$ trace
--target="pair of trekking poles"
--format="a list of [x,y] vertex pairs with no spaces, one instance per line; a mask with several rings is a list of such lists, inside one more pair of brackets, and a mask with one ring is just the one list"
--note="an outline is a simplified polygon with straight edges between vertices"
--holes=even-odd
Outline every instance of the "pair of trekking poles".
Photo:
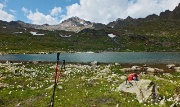
[[54,100],[55,92],[58,81],[59,77],[60,78],[62,74],[62,69],[65,69],[65,60],[62,61],[62,64],[60,68],[60,72],[58,69],[59,63],[59,59],[60,53],[57,53],[57,58],[56,65],[56,69],[54,77],[54,87],[53,92],[50,103],[49,103],[48,107],[54,107]]

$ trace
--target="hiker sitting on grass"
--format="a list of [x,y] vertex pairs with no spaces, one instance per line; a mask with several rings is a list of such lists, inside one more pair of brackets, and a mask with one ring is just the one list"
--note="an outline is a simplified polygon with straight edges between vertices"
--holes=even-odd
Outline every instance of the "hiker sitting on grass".
[[132,73],[130,74],[129,74],[126,80],[126,85],[127,83],[127,81],[132,81],[133,80],[138,81],[138,75],[136,73]]

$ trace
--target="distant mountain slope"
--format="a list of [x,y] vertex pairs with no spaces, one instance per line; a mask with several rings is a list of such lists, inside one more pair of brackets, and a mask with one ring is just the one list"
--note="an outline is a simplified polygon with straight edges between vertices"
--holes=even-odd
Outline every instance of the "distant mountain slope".
[[65,20],[61,23],[57,25],[50,25],[46,24],[42,25],[29,24],[22,22],[18,21],[18,22],[21,26],[28,27],[36,29],[47,30],[52,30],[50,31],[57,30],[62,30],[69,31],[78,32],[82,30],[87,28],[92,29],[97,29],[105,27],[105,25],[96,23],[91,23],[90,21],[86,21],[77,17],[74,17],[70,18],[66,20]]

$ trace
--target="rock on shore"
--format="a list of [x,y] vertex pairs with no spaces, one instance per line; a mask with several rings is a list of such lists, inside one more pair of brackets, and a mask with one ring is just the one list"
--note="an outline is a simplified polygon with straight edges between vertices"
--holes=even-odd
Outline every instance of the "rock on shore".
[[150,80],[142,80],[144,79],[137,81],[133,81],[127,82],[127,83],[126,85],[126,81],[125,81],[118,86],[120,87],[117,87],[116,91],[122,91],[131,93],[135,93],[138,101],[141,103],[144,102],[160,102],[159,94],[158,93],[158,89],[156,85]]

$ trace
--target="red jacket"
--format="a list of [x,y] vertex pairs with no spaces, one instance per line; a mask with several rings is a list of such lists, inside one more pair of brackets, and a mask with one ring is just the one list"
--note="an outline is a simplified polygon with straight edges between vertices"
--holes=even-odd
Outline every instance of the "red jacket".
[[130,75],[129,73],[128,80],[129,81],[134,80],[138,80],[138,77],[136,73],[131,73]]

